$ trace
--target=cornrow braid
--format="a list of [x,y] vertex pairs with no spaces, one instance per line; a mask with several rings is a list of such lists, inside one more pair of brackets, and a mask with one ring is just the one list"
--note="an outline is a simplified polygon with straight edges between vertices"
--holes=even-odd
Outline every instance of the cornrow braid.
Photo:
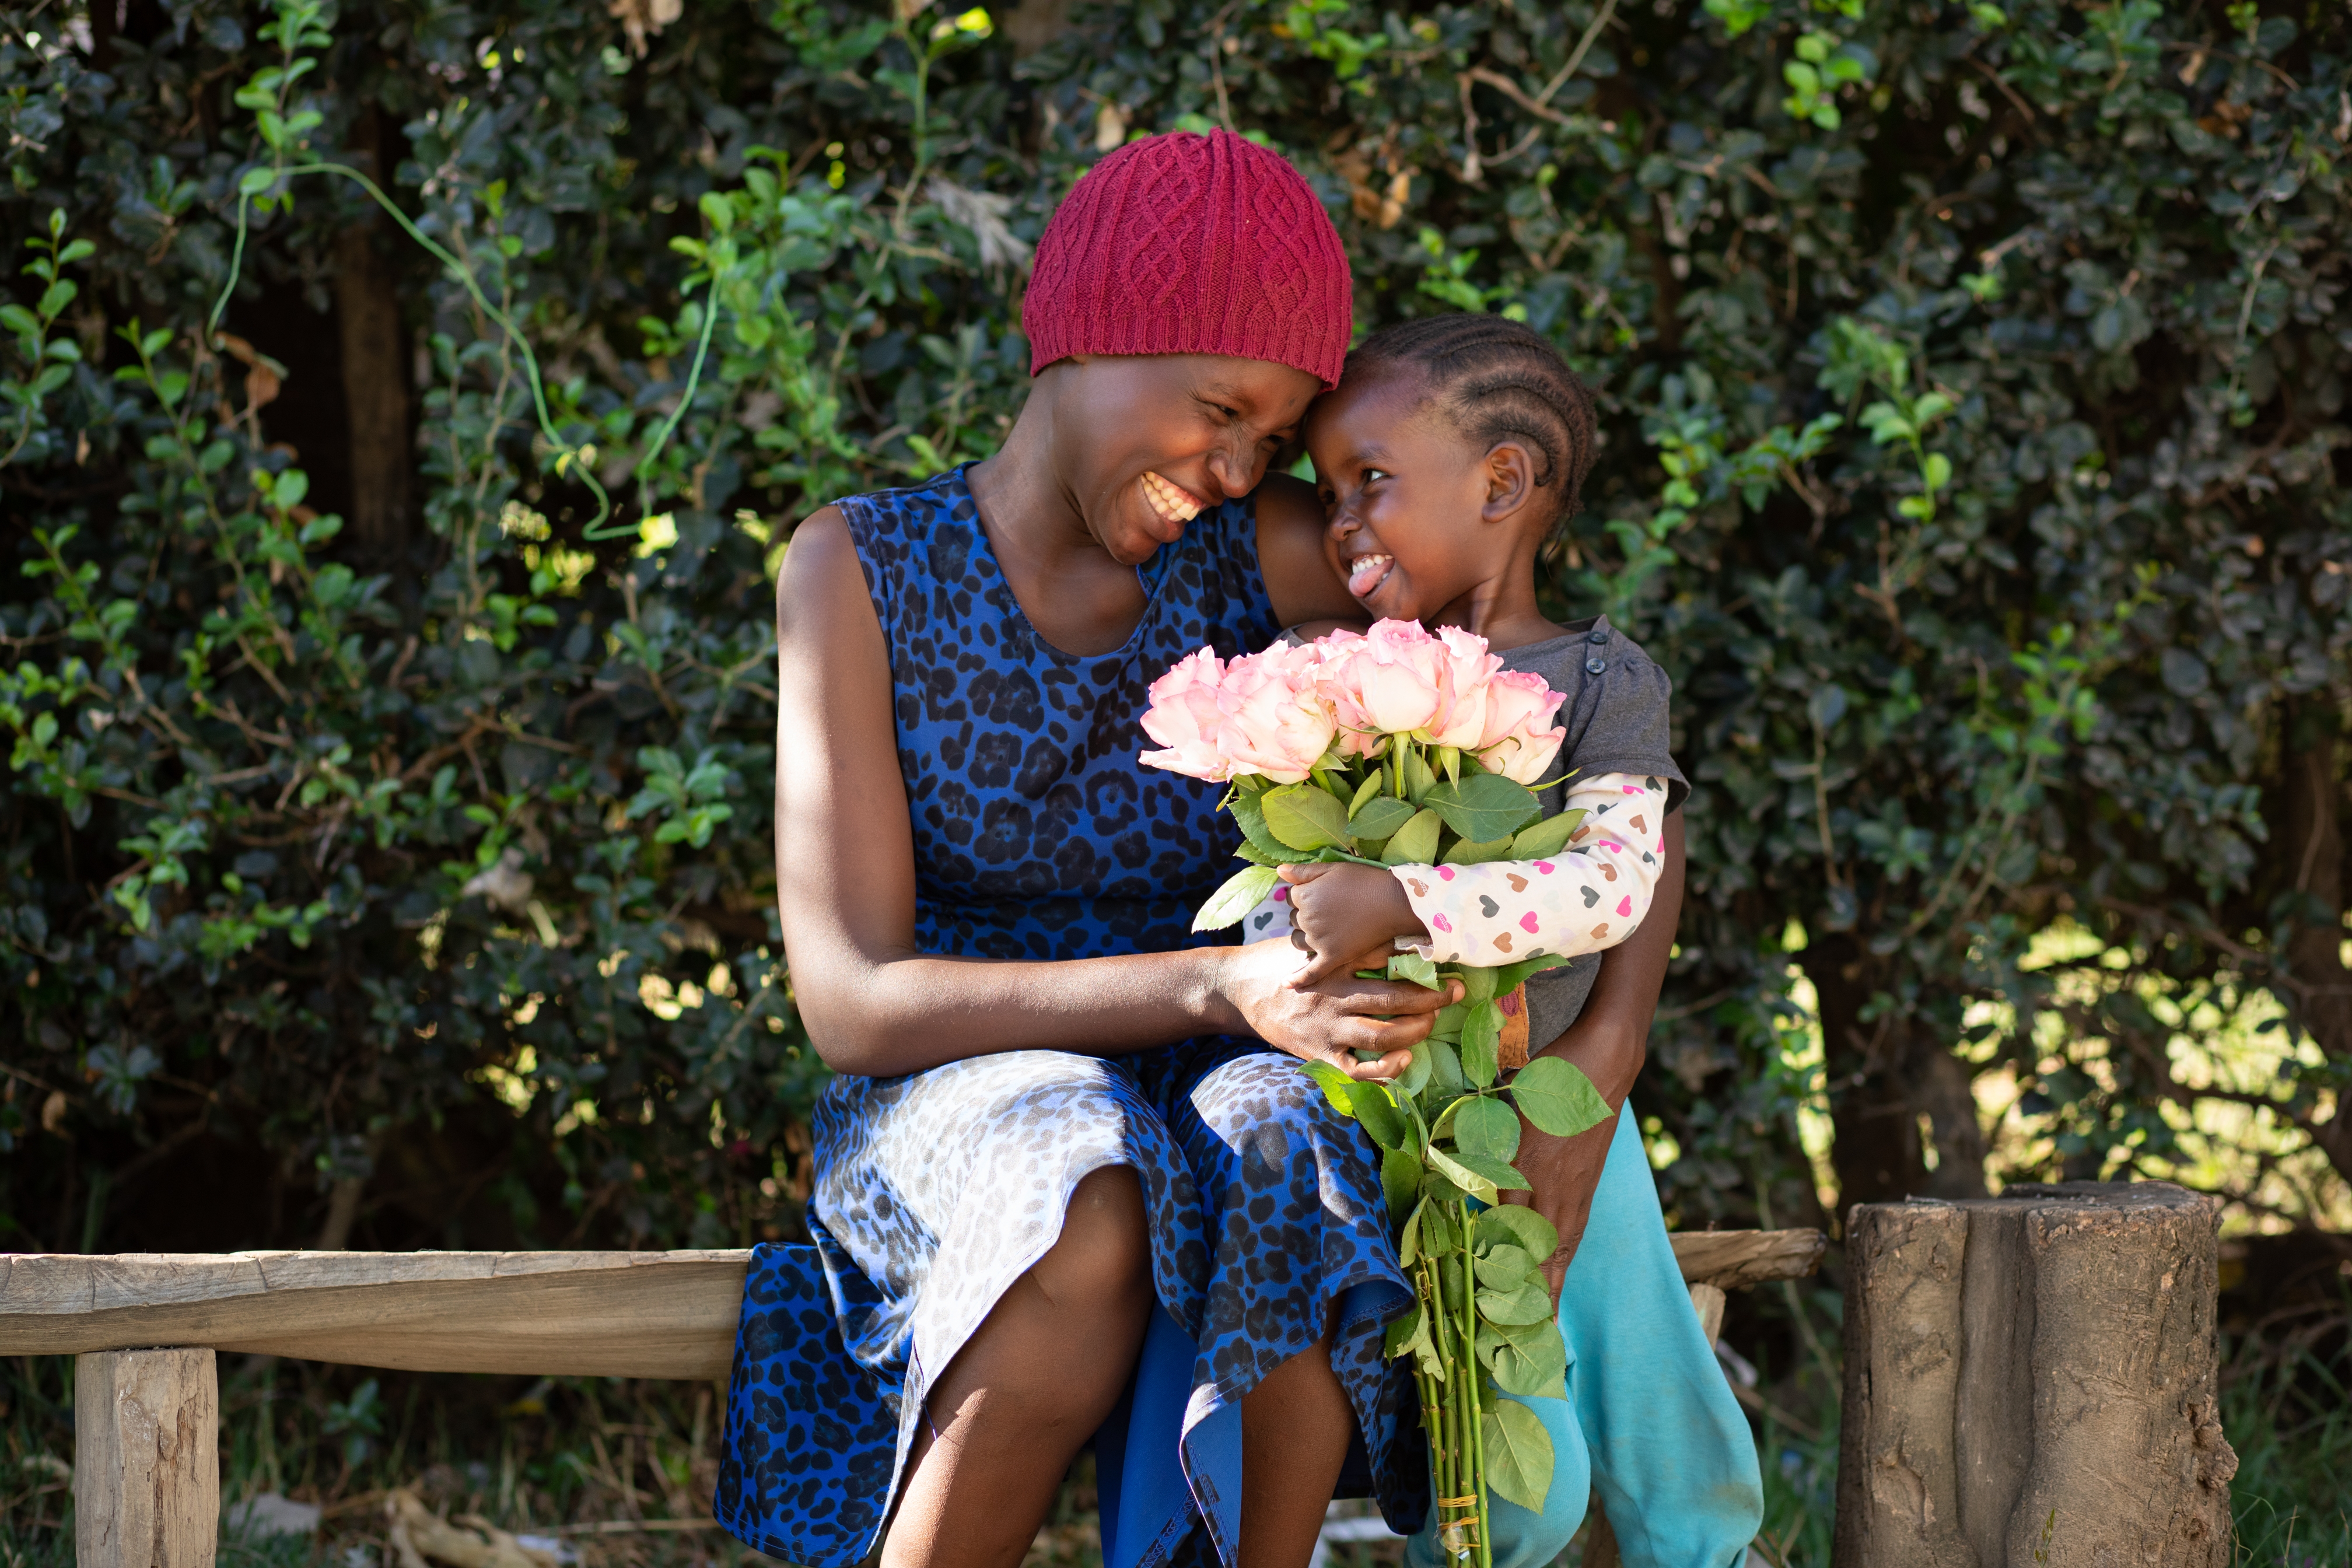
[[1488,447],[1511,438],[1527,444],[1540,459],[1535,484],[1556,491],[1555,526],[1579,510],[1580,488],[1591,465],[1596,417],[1589,392],[1550,342],[1526,323],[1486,314],[1450,313],[1415,319],[1380,329],[1348,355],[1347,374],[1379,374],[1410,366],[1424,374],[1427,398],[1437,403],[1466,435]]

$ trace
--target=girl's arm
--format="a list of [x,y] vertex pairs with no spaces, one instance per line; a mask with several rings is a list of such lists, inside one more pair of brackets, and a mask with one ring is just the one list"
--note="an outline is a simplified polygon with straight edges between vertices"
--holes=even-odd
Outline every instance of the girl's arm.
[[[915,948],[915,864],[908,804],[896,752],[889,654],[845,522],[836,509],[824,508],[797,530],[778,584],[779,676],[776,846],[780,910],[796,1003],[820,1056],[837,1071],[886,1077],[1010,1049],[1051,1048],[1103,1056],[1129,1053],[1205,1033],[1249,1032],[1294,1055],[1329,1061],[1360,1077],[1392,1077],[1446,997],[1410,984],[1341,979],[1307,989],[1290,984],[1297,955],[1272,944],[1048,963],[984,961],[923,953]],[[1359,1047],[1390,1053],[1387,1060],[1360,1068],[1350,1053]]]
[[1522,1141],[1514,1163],[1532,1184],[1532,1192],[1508,1194],[1506,1201],[1525,1202],[1551,1220],[1560,1237],[1559,1247],[1543,1266],[1555,1300],[1589,1219],[1591,1205],[1627,1097],[1641,1069],[1674,944],[1684,890],[1684,820],[1678,811],[1668,819],[1651,912],[1632,937],[1604,955],[1583,1008],[1573,1026],[1538,1054],[1557,1057],[1582,1068],[1617,1114],[1582,1134],[1562,1139],[1542,1133],[1522,1119]]
[[1273,935],[1284,919],[1315,956],[1299,975],[1305,984],[1340,972],[1347,958],[1399,940],[1437,962],[1496,967],[1546,953],[1573,957],[1611,948],[1626,940],[1648,912],[1662,863],[1667,795],[1662,781],[1641,775],[1612,773],[1570,780],[1563,807],[1587,812],[1565,853],[1547,859],[1454,866],[1408,866],[1381,870],[1349,865],[1285,868],[1286,916],[1269,922],[1249,916],[1249,936]]

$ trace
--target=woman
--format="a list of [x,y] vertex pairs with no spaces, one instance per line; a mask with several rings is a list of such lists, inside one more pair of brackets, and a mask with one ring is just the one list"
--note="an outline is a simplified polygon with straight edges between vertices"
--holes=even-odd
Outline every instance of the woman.
[[[738,1535],[774,1555],[821,1568],[859,1561],[889,1522],[885,1563],[1005,1568],[1020,1560],[1076,1449],[1097,1433],[1107,1479],[1122,1447],[1181,1455],[1105,1498],[1105,1552],[1116,1563],[1220,1559],[1244,1568],[1299,1568],[1343,1475],[1402,1523],[1422,1517],[1428,1489],[1406,1382],[1386,1375],[1379,1329],[1410,1297],[1392,1258],[1370,1150],[1326,1110],[1291,1057],[1321,1058],[1363,1077],[1394,1073],[1444,998],[1416,987],[1349,979],[1298,990],[1290,949],[1192,945],[1190,912],[1230,869],[1215,790],[1135,763],[1148,682],[1203,643],[1230,657],[1302,620],[1355,613],[1320,555],[1321,511],[1306,486],[1265,477],[1315,395],[1336,383],[1351,325],[1348,275],[1335,232],[1305,182],[1276,155],[1222,133],[1152,138],[1108,156],[1076,186],[1042,237],[1024,310],[1036,384],[999,455],[919,487],[826,507],[798,530],[780,583],[779,868],[783,927],[801,1015],[836,1077],[817,1110],[814,1250],[762,1248],[750,1282],[717,1511]],[[1664,931],[1587,1011],[1595,1040],[1638,1054],[1672,928]],[[1177,1382],[1133,1375],[1147,1336],[1192,1371]],[[1554,1152],[1553,1162],[1598,1173],[1607,1130]],[[1631,1070],[1595,1073],[1620,1098]]]

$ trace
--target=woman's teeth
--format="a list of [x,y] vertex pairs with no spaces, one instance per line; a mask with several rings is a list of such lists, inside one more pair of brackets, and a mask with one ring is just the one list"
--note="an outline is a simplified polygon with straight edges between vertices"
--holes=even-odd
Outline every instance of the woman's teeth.
[[1350,595],[1360,599],[1369,596],[1383,583],[1393,563],[1393,558],[1386,554],[1375,553],[1357,557],[1350,564],[1348,586]]
[[1148,471],[1141,476],[1142,489],[1155,511],[1165,520],[1179,523],[1189,523],[1202,509],[1205,503],[1187,490],[1154,472]]

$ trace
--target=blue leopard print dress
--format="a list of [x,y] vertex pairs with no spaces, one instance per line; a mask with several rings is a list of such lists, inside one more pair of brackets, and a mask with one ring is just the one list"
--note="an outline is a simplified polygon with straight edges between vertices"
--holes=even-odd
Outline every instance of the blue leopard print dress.
[[[1333,1363],[1358,1420],[1341,1494],[1377,1496],[1394,1527],[1413,1530],[1427,1509],[1426,1465],[1409,1381],[1381,1358],[1381,1324],[1411,1299],[1389,1243],[1374,1150],[1329,1108],[1293,1060],[1250,1038],[1209,1037],[1108,1060],[1043,1050],[986,1056],[899,1078],[835,1078],[818,1101],[809,1247],[761,1247],[749,1270],[714,1511],[746,1545],[809,1568],[851,1568],[877,1547],[935,1379],[1013,1282],[1057,1240],[1070,1193],[1093,1170],[1132,1166],[1146,1195],[1157,1306],[1138,1378],[1096,1439],[1107,1568],[1237,1561],[1243,1395],[1334,1324]],[[918,943],[927,952],[990,958],[1061,960],[1193,946],[1191,912],[1229,874],[1236,835],[1213,785],[1139,765],[1147,686],[1179,658],[1206,644],[1227,658],[1270,642],[1277,630],[1256,559],[1255,508],[1244,499],[1204,512],[1139,571],[1149,605],[1126,646],[1100,657],[1072,657],[1042,642],[1010,592],[961,468],[922,485],[841,501],[892,658],[896,737],[914,822]]]

